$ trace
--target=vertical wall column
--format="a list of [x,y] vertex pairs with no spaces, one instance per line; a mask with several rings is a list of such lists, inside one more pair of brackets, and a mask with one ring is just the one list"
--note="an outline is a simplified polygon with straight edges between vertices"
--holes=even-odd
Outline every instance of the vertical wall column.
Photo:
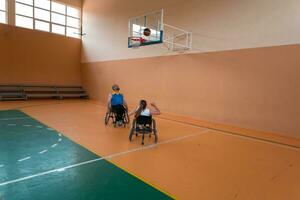
[[11,25],[15,25],[15,0],[8,0],[8,24]]

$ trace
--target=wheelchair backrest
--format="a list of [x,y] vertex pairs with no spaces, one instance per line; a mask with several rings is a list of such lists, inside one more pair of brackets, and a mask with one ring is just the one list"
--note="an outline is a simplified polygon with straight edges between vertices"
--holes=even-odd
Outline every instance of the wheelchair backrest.
[[141,116],[141,115],[136,118],[136,123],[142,125],[150,125],[151,127],[152,123],[152,116]]

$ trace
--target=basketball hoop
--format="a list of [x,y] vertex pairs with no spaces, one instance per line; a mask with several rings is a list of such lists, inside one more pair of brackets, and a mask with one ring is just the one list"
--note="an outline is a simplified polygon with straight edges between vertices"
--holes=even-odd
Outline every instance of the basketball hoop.
[[159,10],[155,11],[143,14],[144,15],[129,18],[128,29],[128,48],[138,48],[141,46],[146,46],[158,44],[164,44],[170,52],[171,51],[181,53],[188,52],[186,51],[192,50],[192,32],[183,29],[178,27],[169,25],[164,22],[164,13],[163,8]]

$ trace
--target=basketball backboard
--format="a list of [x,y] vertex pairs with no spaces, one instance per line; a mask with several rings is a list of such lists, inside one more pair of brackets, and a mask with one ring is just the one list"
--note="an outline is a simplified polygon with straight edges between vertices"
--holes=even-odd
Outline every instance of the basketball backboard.
[[[137,17],[133,17],[129,19],[128,44],[129,49],[130,48],[134,47],[150,45],[156,44],[163,43],[163,11],[161,8],[161,10],[148,13],[145,14]],[[144,34],[145,29],[148,29],[146,28],[150,29],[150,35]]]
[[128,42],[128,48],[137,48],[141,46],[144,46],[157,44],[164,43],[164,46],[171,51],[184,52],[192,49],[192,33],[177,27],[169,25],[164,23],[164,13],[163,9],[157,11],[151,12],[137,17],[133,17],[129,19]]

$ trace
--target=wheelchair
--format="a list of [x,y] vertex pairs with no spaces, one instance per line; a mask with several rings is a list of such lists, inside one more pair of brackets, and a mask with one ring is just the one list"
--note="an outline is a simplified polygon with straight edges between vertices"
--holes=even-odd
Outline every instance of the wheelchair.
[[[108,125],[110,120],[111,120],[113,125],[115,126],[113,127],[117,127],[117,123],[116,118],[117,114],[110,108],[107,112],[105,116],[105,120],[104,118],[105,125]],[[125,111],[122,117],[123,122],[123,126],[126,127],[126,125],[130,123],[130,119],[128,114],[128,110],[126,108]]]
[[134,135],[137,137],[139,136],[137,135],[142,135],[142,145],[144,145],[144,141],[145,135],[149,135],[150,139],[153,134],[154,136],[154,140],[156,144],[158,140],[158,138],[156,125],[156,121],[151,117],[153,116],[140,116],[133,120],[132,125],[129,136],[129,139],[131,142]]

